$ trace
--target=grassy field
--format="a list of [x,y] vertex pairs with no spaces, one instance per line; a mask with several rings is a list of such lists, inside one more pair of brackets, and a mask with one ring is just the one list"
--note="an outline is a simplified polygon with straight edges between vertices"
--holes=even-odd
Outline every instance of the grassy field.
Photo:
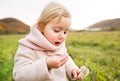
[[[83,65],[86,65],[90,70],[90,74],[83,80],[81,81],[120,81],[120,31],[116,31],[112,32],[70,32],[66,40],[66,44],[68,49],[68,52],[75,62],[79,67]],[[14,55],[17,49],[18,44],[18,40],[26,35],[0,35],[0,81],[13,81],[12,77],[13,61]]]

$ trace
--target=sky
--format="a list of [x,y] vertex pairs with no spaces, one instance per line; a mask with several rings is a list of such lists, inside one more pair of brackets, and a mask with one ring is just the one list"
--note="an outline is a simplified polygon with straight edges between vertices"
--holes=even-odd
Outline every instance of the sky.
[[72,16],[72,21],[71,28],[74,29],[79,29],[77,30],[83,29],[97,22],[108,19],[120,18],[120,1],[118,0],[0,0],[0,19],[9,17],[13,17],[18,19],[22,21],[30,26],[34,25],[40,15],[41,10],[43,9],[46,4],[52,1],[58,2],[64,5],[70,12]]

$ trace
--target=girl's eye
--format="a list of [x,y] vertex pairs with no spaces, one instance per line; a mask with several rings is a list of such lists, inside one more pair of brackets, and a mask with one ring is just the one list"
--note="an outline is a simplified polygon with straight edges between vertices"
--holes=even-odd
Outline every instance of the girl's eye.
[[54,30],[54,32],[59,32],[61,30]]
[[67,34],[67,31],[65,31],[64,34]]

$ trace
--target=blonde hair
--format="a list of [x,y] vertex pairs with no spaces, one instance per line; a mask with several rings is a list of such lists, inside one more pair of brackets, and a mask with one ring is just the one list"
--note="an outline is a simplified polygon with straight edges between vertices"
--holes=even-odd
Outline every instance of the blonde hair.
[[61,18],[64,17],[70,17],[71,19],[71,15],[70,12],[61,4],[56,3],[58,2],[52,2],[47,5],[46,6],[42,11],[37,23],[38,27],[39,27],[39,26],[44,28],[46,24],[52,20],[57,17],[59,17],[59,22]]

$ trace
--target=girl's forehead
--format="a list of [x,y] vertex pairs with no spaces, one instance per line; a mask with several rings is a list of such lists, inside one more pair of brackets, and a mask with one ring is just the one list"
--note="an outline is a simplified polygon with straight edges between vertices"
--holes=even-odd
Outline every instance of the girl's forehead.
[[55,25],[55,27],[59,27],[65,29],[69,29],[71,24],[71,18],[67,17],[62,17],[58,22],[58,18],[53,19],[50,23]]

